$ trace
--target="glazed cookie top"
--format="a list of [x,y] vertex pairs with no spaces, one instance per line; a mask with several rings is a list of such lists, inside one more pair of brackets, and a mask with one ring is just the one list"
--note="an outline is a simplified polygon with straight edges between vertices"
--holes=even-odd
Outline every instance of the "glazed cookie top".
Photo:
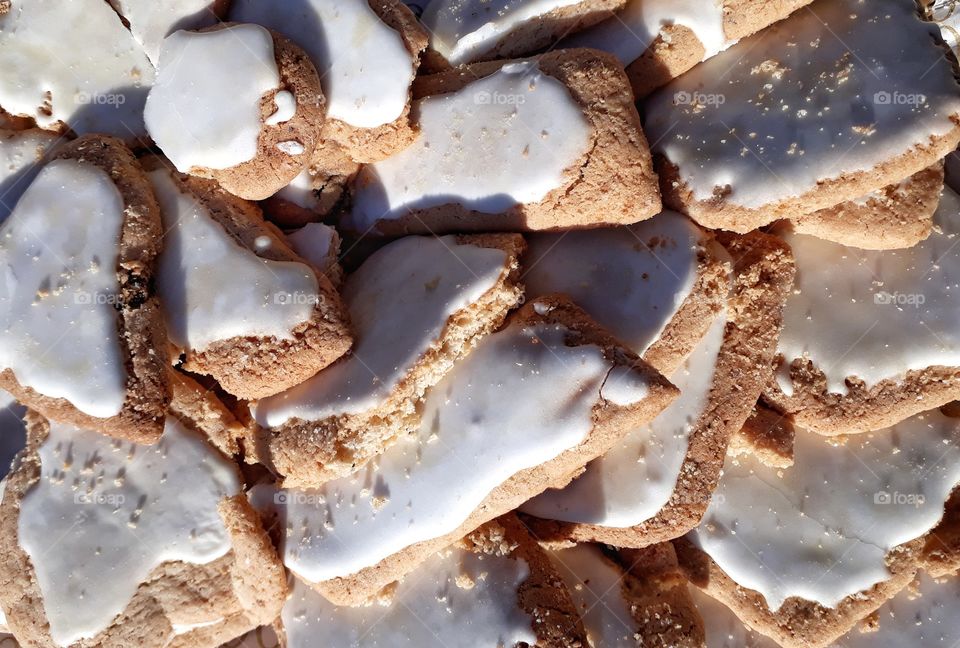
[[159,64],[161,45],[164,38],[177,29],[197,29],[217,23],[217,17],[212,10],[216,0],[164,0],[160,2],[145,2],[138,0],[112,0],[120,13],[128,21],[130,31],[155,67]]
[[451,65],[455,66],[479,60],[518,27],[554,10],[579,4],[584,0],[494,0],[478,4],[467,0],[432,0],[427,6],[421,18],[430,33],[430,47],[442,55]]
[[[531,298],[558,293],[566,294],[593,318],[639,355],[643,354],[659,337],[691,292],[697,277],[698,250],[705,240],[702,231],[687,218],[675,212],[666,211],[652,219],[632,226],[557,233],[534,233],[527,237],[529,248],[524,260],[526,295]],[[603,286],[604,290],[596,290],[596,286]]]
[[388,606],[348,607],[335,606],[314,590],[295,578],[291,597],[284,606],[282,617],[288,648],[312,648],[320,635],[328,645],[364,647],[410,645],[462,646],[465,631],[469,633],[471,646],[514,646],[523,643],[535,645],[538,639],[532,630],[533,619],[520,608],[517,589],[528,578],[529,568],[525,560],[496,555],[478,554],[462,549],[448,549],[435,556],[397,586]]
[[721,479],[701,524],[692,534],[692,538],[736,584],[762,593],[770,610],[777,611],[788,597],[798,597],[829,607],[890,577],[885,560],[890,549],[924,535],[940,521],[947,498],[960,480],[960,422],[934,410],[911,418],[888,429],[838,442],[800,429],[795,438],[795,465],[784,469],[767,466],[753,456],[727,458]]
[[55,133],[34,129],[23,131],[10,131],[0,130],[0,197],[0,224],[4,221],[24,192],[40,170],[39,163],[48,150],[56,144],[60,139]]
[[710,58],[737,42],[727,38],[724,28],[723,0],[629,0],[626,6],[612,18],[562,40],[560,47],[587,47],[613,53],[624,65],[628,65],[641,56],[667,26],[680,25],[691,30],[704,47],[705,52],[704,59]]
[[0,284],[0,320],[4,334],[0,339],[0,367],[11,369],[20,384],[49,397],[66,399],[82,413],[106,419],[119,413],[125,401],[127,373],[119,333],[120,325],[116,308],[119,302],[118,256],[124,217],[123,199],[107,173],[90,164],[69,160],[54,160],[44,167],[0,230],[0,266],[4,277]]
[[284,547],[286,565],[312,583],[352,574],[414,544],[450,533],[459,527],[492,491],[518,472],[543,464],[584,441],[593,428],[593,408],[603,398],[621,406],[639,402],[648,394],[647,380],[634,372],[616,369],[597,345],[566,346],[567,328],[543,323],[531,326],[515,324],[485,339],[425,396],[420,429],[391,446],[360,473],[327,483],[322,489],[288,496],[288,520],[304,521],[289,528]]
[[682,366],[669,379],[680,391],[680,396],[649,424],[632,431],[606,454],[588,464],[585,472],[563,489],[550,489],[523,505],[521,511],[546,519],[627,529],[653,518],[668,503],[675,489],[688,449],[690,435],[707,405],[727,320],[726,313],[722,311],[715,319],[709,330]]
[[[182,189],[164,168],[148,173],[159,203],[165,231],[165,245],[159,260],[158,285],[170,338],[180,348],[200,352],[214,343],[237,337],[273,337],[279,339],[291,339],[295,327],[311,320],[320,298],[317,278],[312,269],[303,263],[264,259],[238,243],[213,217],[196,196]],[[264,237],[263,246],[271,245],[269,237]]]
[[51,423],[49,437],[40,445],[41,479],[22,498],[17,529],[21,546],[30,558],[37,577],[52,638],[61,646],[98,635],[123,610],[154,568],[170,560],[203,565],[225,555],[231,547],[230,538],[217,509],[221,500],[239,492],[239,479],[234,466],[200,438],[169,417],[162,437],[153,447],[123,442],[61,424]]
[[696,201],[708,201],[721,192],[727,203],[755,210],[814,190],[820,181],[869,170],[953,130],[960,107],[960,90],[951,65],[933,39],[937,27],[919,20],[915,1],[869,2],[865,0],[840,0],[818,4],[815,11],[802,11],[752,37],[738,48],[701,64],[651,97],[646,105],[645,131],[655,150],[679,169],[679,179],[689,187]]
[[409,100],[410,88],[415,73],[413,56],[406,48],[400,34],[384,23],[366,0],[285,0],[281,7],[269,0],[234,0],[231,11],[232,20],[259,24],[279,32],[296,42],[308,53],[320,76],[327,103],[327,116],[358,128],[373,128],[391,123],[401,116]]
[[[960,367],[960,247],[956,246],[960,230],[960,196],[945,186],[930,237],[910,249],[882,251],[859,250],[800,234],[786,234],[798,267],[795,290],[785,303],[783,328],[778,347],[788,366],[795,358],[807,358],[826,374],[828,391],[846,395],[845,377],[856,376],[871,386],[883,380],[901,378],[906,372],[934,366]],[[788,397],[793,388],[785,372],[778,373],[778,383]]]
[[344,223],[352,229],[363,232],[380,220],[401,218],[412,209],[422,209],[455,203],[483,213],[495,214],[519,205],[537,203],[564,183],[568,169],[587,153],[591,138],[591,127],[581,109],[562,82],[541,72],[533,60],[509,64],[455,92],[426,98],[417,103],[420,132],[413,144],[394,156],[364,167],[357,178],[353,209]]
[[582,616],[586,632],[591,643],[594,647],[625,648],[637,645],[636,626],[630,609],[623,595],[623,571],[605,559],[597,546],[581,544],[567,548],[550,551],[551,560],[570,592],[578,613]]
[[689,591],[692,599],[703,622],[705,632],[707,648],[779,648],[778,644],[772,640],[747,628],[734,612],[718,601],[703,593],[698,588],[690,586]]
[[214,31],[198,32],[178,31],[165,38],[161,46],[157,79],[147,98],[144,117],[151,136],[179,171],[187,174],[193,168],[227,169],[256,158],[261,127],[261,99],[267,93],[278,88],[280,80],[272,36],[269,31],[257,25],[232,25]]
[[458,243],[455,236],[440,237],[405,237],[379,250],[346,280],[343,291],[357,342],[350,356],[296,387],[276,396],[261,400],[256,407],[256,419],[262,425],[277,427],[292,419],[317,420],[344,414],[357,414],[379,406],[421,357],[439,338],[450,316],[479,300],[506,272],[507,254],[503,250]]
[[337,250],[335,248],[338,237],[336,230],[332,227],[321,223],[310,223],[294,232],[287,235],[288,240],[296,253],[322,271],[326,271],[332,262],[336,261]]
[[56,2],[49,0],[17,0],[9,10],[0,16],[0,68],[5,72],[0,77],[0,104],[9,113],[33,117],[40,127],[49,128],[60,122],[67,124],[78,134],[93,132],[106,133],[123,138],[140,137],[145,134],[142,114],[145,93],[154,80],[154,68],[135,40],[108,4],[102,0],[77,0],[69,2]]

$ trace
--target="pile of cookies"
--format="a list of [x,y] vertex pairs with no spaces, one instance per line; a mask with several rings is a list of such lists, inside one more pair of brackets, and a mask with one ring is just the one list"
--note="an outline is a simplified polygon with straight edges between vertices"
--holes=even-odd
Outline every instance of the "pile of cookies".
[[663,648],[951,646],[960,639],[960,370],[960,193],[960,73],[942,3],[911,0],[35,0],[0,0],[0,462],[1,646],[154,648],[420,646],[659,647]]

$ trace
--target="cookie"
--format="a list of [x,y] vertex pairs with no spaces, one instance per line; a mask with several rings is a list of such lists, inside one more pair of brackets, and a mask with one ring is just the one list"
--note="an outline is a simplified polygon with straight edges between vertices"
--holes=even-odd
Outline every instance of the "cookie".
[[164,248],[160,256],[157,284],[170,338],[187,371],[214,377],[227,392],[247,401],[270,396],[301,383],[346,354],[352,343],[345,308],[330,281],[291,250],[283,236],[264,221],[258,208],[222,190],[215,182],[172,172],[153,159],[148,175],[160,205],[164,226]]
[[729,440],[744,424],[770,375],[769,365],[774,355],[783,305],[792,286],[793,264],[788,248],[775,237],[757,233],[742,237],[726,235],[720,237],[734,259],[728,285],[730,295],[725,307],[708,319],[709,329],[679,368],[668,375],[682,395],[647,425],[635,427],[603,456],[587,466],[585,472],[561,490],[548,490],[519,509],[534,518],[528,522],[540,538],[600,542],[622,547],[641,547],[678,537],[697,526],[719,478]]
[[312,648],[320,635],[331,646],[375,647],[408,643],[412,645],[463,645],[467,631],[471,646],[534,646],[548,648],[573,648],[585,645],[583,626],[568,592],[548,557],[514,516],[506,515],[482,527],[456,544],[433,555],[413,573],[390,588],[375,605],[364,607],[338,607],[298,579],[294,579],[291,597],[284,607],[280,624],[288,648]]
[[427,43],[427,35],[410,10],[398,0],[285,0],[281,7],[270,0],[234,0],[230,15],[232,20],[259,24],[283,34],[301,45],[309,56],[319,74],[327,102],[320,149],[342,149],[348,159],[358,162],[373,162],[402,150],[414,140],[417,128],[410,114],[411,85],[419,67],[419,58]]
[[4,70],[0,84],[0,105],[10,114],[34,118],[38,127],[62,132],[69,129],[78,134],[102,133],[133,141],[145,139],[143,112],[146,95],[154,80],[154,68],[134,38],[108,4],[102,0],[78,0],[65,3],[48,0],[8,0],[0,4],[0,69]]
[[654,418],[676,396],[676,389],[564,298],[543,298],[528,303],[514,315],[504,329],[483,339],[424,399],[419,429],[397,441],[362,472],[327,483],[319,490],[286,491],[287,518],[299,522],[288,527],[284,543],[285,562],[292,571],[335,604],[361,604],[413,570],[427,558],[493,518],[510,511],[549,486],[561,486],[632,427]]
[[784,233],[797,259],[798,277],[796,289],[785,305],[783,330],[778,347],[778,374],[765,391],[764,399],[802,426],[822,434],[835,435],[870,431],[888,426],[918,412],[940,406],[960,397],[960,336],[956,324],[960,315],[960,296],[955,289],[960,278],[960,251],[954,243],[960,231],[960,195],[945,187],[934,221],[934,231],[920,244],[905,250],[866,251],[834,244],[807,235]]
[[343,268],[339,264],[339,254],[341,239],[335,228],[321,223],[309,223],[303,227],[287,234],[286,238],[294,252],[312,264],[314,268],[326,276],[334,286],[340,286],[344,278]]
[[47,154],[60,140],[56,133],[40,129],[16,130],[0,129],[0,225],[8,217],[21,196],[39,172],[40,164]]
[[595,648],[639,646],[646,648],[702,648],[704,635],[670,544],[660,545],[635,552],[626,560],[608,556],[596,545],[581,544],[564,547],[553,547],[549,554],[572,594],[583,621],[589,640],[588,646]]
[[309,165],[285,187],[263,202],[264,209],[271,220],[284,228],[298,228],[310,223],[315,222],[334,212],[343,205],[346,199],[348,185],[360,169],[360,165],[352,160],[342,148],[329,142],[325,142],[314,151]]
[[528,236],[529,249],[523,258],[523,279],[528,299],[560,292],[567,295],[628,347],[664,374],[674,373],[706,332],[715,316],[725,308],[729,289],[729,256],[713,237],[679,213],[665,211],[652,219],[631,226],[558,233],[536,233]]
[[496,59],[522,57],[546,48],[564,36],[595,24],[609,17],[612,12],[623,7],[627,0],[542,0],[535,2],[504,0],[494,3],[465,2],[461,0],[431,0],[420,17],[430,35],[426,61],[434,70]]
[[417,427],[416,405],[427,389],[436,384],[479,340],[499,326],[523,294],[517,284],[518,256],[524,245],[520,235],[489,235],[439,238],[407,237],[382,248],[346,279],[343,293],[357,341],[350,356],[285,393],[259,401],[255,409],[256,421],[268,430],[269,457],[263,459],[285,477],[285,486],[319,486],[328,480],[355,472],[397,438]]
[[8,481],[0,512],[5,558],[0,565],[0,600],[13,634],[30,646],[108,646],[179,647],[216,646],[275,618],[286,596],[286,582],[282,567],[257,516],[242,494],[237,468],[210,446],[174,402],[161,439],[155,447],[111,440],[92,432],[29,416],[29,447]]
[[852,247],[877,250],[907,248],[914,246],[928,237],[932,229],[932,223],[944,186],[943,162],[937,163],[899,182],[869,193],[857,199],[795,218],[791,221],[794,231],[818,237]]
[[697,587],[687,587],[696,614],[703,624],[706,648],[780,648],[778,644],[771,639],[748,628],[732,610],[719,601],[709,596]]
[[166,0],[162,2],[141,2],[137,0],[107,0],[126,22],[133,36],[156,68],[159,64],[161,44],[164,38],[179,29],[195,30],[216,24],[224,16],[231,0]]
[[784,468],[793,465],[793,444],[796,431],[791,418],[772,409],[759,401],[741,428],[731,439],[727,449],[727,456],[736,457],[747,454],[752,454],[769,466]]
[[0,230],[2,264],[6,278],[0,293],[4,335],[0,341],[0,388],[11,392],[20,402],[48,418],[143,443],[153,442],[160,436],[170,392],[166,333],[154,286],[154,267],[162,231],[159,210],[148,182],[132,153],[116,138],[85,136],[62,146],[38,174]]
[[163,39],[157,78],[147,98],[143,115],[150,135],[178,171],[216,180],[225,190],[250,201],[268,198],[295,178],[308,164],[319,139],[325,103],[316,71],[306,54],[291,41],[258,25],[224,23],[199,31],[178,31]]
[[784,18],[796,10],[809,4],[812,0],[728,0],[705,2],[693,0],[628,0],[627,5],[599,24],[561,40],[558,47],[590,47],[615,54],[625,67],[636,97],[641,98],[691,69],[699,63],[720,53],[740,40]]
[[347,230],[388,235],[422,232],[569,229],[632,223],[650,218],[660,211],[660,201],[647,144],[624,72],[612,55],[579,49],[548,53],[534,60],[482,63],[418,79],[414,89],[420,132],[415,142],[401,153],[362,168],[351,188],[352,205],[340,222]]
[[960,479],[960,421],[934,410],[913,417],[889,429],[836,441],[801,429],[796,432],[794,465],[786,470],[767,466],[755,457],[728,458],[716,492],[701,525],[687,537],[676,542],[681,563],[693,583],[735,611],[750,626],[786,646],[828,646],[911,581],[921,562],[925,536],[942,520],[945,503]]
[[[820,0],[702,64],[652,95],[645,103],[645,131],[653,143],[664,204],[687,214],[706,227],[745,232],[781,219],[793,219],[861,197],[926,169],[954,149],[960,141],[960,88],[936,26],[921,20],[914,0],[877,3],[860,0]],[[876,227],[888,226],[890,220],[880,211]]]

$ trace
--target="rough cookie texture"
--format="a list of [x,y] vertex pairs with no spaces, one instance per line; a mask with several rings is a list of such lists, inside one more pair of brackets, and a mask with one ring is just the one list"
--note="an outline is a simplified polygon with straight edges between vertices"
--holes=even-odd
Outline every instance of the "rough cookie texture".
[[[215,646],[276,618],[286,596],[286,579],[283,568],[256,514],[242,494],[220,501],[219,512],[230,538],[231,548],[227,554],[205,565],[168,562],[157,567],[141,585],[122,613],[96,637],[72,643],[72,648],[141,646],[147,648]],[[6,613],[8,623],[24,645],[54,647],[45,613],[42,597],[31,560],[18,542],[18,523],[21,499],[40,478],[39,447],[48,434],[48,423],[38,415],[28,414],[28,447],[19,457],[18,466],[8,479],[3,503],[0,507],[0,527],[6,540],[5,559],[0,565],[0,601]],[[221,619],[215,623],[193,628],[177,635],[174,625],[187,626],[212,617]],[[194,427],[188,416],[175,401],[170,410],[185,426]]]
[[776,467],[790,467],[793,463],[793,443],[795,430],[791,420],[786,416],[769,408],[759,401],[742,428],[731,439],[727,452],[727,456],[738,456],[746,454],[756,454],[765,464]]
[[[566,170],[563,185],[551,191],[540,203],[516,205],[498,214],[483,213],[454,202],[440,206],[411,209],[399,217],[378,219],[371,229],[376,233],[395,237],[407,233],[507,230],[555,230],[638,222],[657,215],[661,205],[649,150],[627,80],[618,61],[611,55],[592,50],[573,49],[547,53],[537,59],[537,67],[541,72],[562,82],[581,109],[591,131],[586,155]],[[472,82],[495,73],[509,61],[476,64],[437,74],[418,78],[414,86],[414,99],[458,91]],[[376,180],[361,173],[353,185],[353,191]]]
[[708,400],[690,435],[689,444],[676,485],[668,503],[656,516],[636,526],[621,528],[529,518],[528,523],[539,538],[549,540],[567,539],[584,542],[604,542],[615,546],[641,548],[678,537],[697,526],[708,506],[711,494],[716,486],[731,437],[742,428],[771,373],[767,363],[773,359],[780,328],[783,305],[793,285],[794,267],[789,248],[777,238],[757,232],[744,236],[721,234],[718,238],[734,258],[733,285],[727,306],[728,318]]
[[331,141],[323,143],[315,149],[309,165],[293,182],[263,202],[264,209],[270,219],[283,228],[296,228],[312,222],[317,222],[327,215],[334,213],[344,200],[348,186],[359,170],[360,165],[352,160],[340,146]]
[[[253,337],[235,338],[215,342],[201,351],[185,350],[183,366],[187,371],[213,376],[226,391],[242,399],[252,400],[276,394],[309,378],[345,354],[350,348],[352,340],[345,308],[336,290],[325,275],[315,271],[318,283],[318,296],[311,320],[298,325],[291,333],[291,339]],[[187,193],[200,203],[235,242],[264,259],[311,265],[294,253],[281,233],[274,226],[264,221],[260,208],[223,190],[212,181],[173,172],[171,176],[180,191]],[[145,166],[157,168],[161,162],[155,159],[147,162]]]
[[18,401],[50,419],[142,443],[152,443],[162,435],[164,417],[171,395],[166,331],[153,283],[156,259],[159,252],[162,229],[159,210],[148,181],[134,156],[120,140],[108,136],[86,135],[58,148],[52,159],[71,159],[94,165],[106,172],[114,182],[123,200],[124,218],[121,234],[118,266],[120,342],[127,375],[126,398],[119,414],[107,420],[84,414],[64,399],[50,398],[20,384],[10,369],[0,371],[0,387],[14,395]]
[[[216,180],[227,191],[248,200],[266,199],[288,184],[309,164],[320,137],[325,101],[317,72],[310,60],[300,47],[276,32],[271,31],[280,84],[276,91],[265,94],[260,103],[262,126],[258,137],[257,154],[253,159],[227,169],[215,169],[196,167],[190,170],[193,175]],[[296,108],[293,117],[279,124],[269,125],[264,122],[276,111],[274,98],[280,91],[287,91],[296,98]],[[302,153],[288,154],[277,148],[280,143],[297,142],[302,146]],[[200,31],[204,32],[215,31],[229,27],[237,23],[222,23]]]

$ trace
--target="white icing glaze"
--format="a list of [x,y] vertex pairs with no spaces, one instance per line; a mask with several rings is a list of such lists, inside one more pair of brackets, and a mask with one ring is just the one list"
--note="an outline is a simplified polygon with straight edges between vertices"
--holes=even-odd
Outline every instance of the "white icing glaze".
[[319,201],[314,191],[314,178],[309,169],[304,169],[301,173],[296,176],[288,185],[280,190],[276,196],[306,209],[316,209],[319,205]]
[[0,105],[9,112],[34,117],[40,127],[50,127],[62,121],[79,134],[93,132],[106,133],[127,139],[145,135],[142,114],[146,92],[154,80],[154,68],[137,43],[108,4],[102,0],[18,0],[0,20],[0,67],[4,72],[0,77]]
[[337,243],[337,234],[334,228],[321,223],[309,223],[300,229],[287,235],[287,239],[296,253],[325,273],[336,260],[338,251],[335,247]]
[[[411,545],[450,533],[466,520],[488,494],[516,473],[543,464],[584,441],[592,427],[592,412],[611,366],[597,346],[565,346],[567,330],[550,324],[527,328],[518,324],[486,338],[425,397],[420,431],[397,441],[358,474],[330,482],[316,491],[291,491],[287,497],[287,519],[291,521],[284,547],[284,560],[290,569],[312,583],[349,575]],[[646,384],[635,384],[633,402],[641,401],[647,393]]]
[[104,419],[119,414],[126,396],[126,368],[119,337],[119,322],[115,307],[120,299],[117,275],[119,239],[124,217],[122,197],[108,175],[97,167],[70,160],[55,160],[44,167],[0,229],[0,358],[0,367],[11,368],[21,384],[46,396],[66,399],[83,413]]
[[276,144],[276,148],[283,153],[289,155],[294,156],[303,154],[305,151],[304,145],[298,141],[294,140],[290,140],[286,141],[283,141]]
[[956,614],[960,606],[960,581],[956,576],[937,581],[921,571],[916,589],[912,587],[902,591],[894,598],[885,603],[876,613],[879,627],[875,632],[861,633],[856,627],[837,642],[838,648],[931,648],[945,646],[956,646],[960,636],[960,615]]
[[231,540],[218,512],[219,501],[240,491],[236,468],[199,437],[168,418],[162,438],[153,446],[136,445],[56,423],[51,425],[49,438],[40,446],[41,472],[39,481],[23,496],[18,525],[19,541],[35,569],[52,638],[61,646],[98,634],[126,607],[141,582],[158,566],[171,560],[203,565],[227,554]]
[[777,610],[787,597],[795,596],[833,608],[842,600],[890,577],[884,559],[891,548],[920,537],[940,521],[945,501],[960,478],[960,420],[948,418],[936,410],[912,417],[892,428],[848,438],[843,445],[832,446],[830,439],[800,429],[796,435],[794,467],[783,469],[770,468],[753,457],[727,458],[721,480],[701,525],[691,535],[726,574],[741,586],[761,592],[771,610]]
[[820,181],[873,168],[953,130],[951,116],[960,113],[960,92],[950,64],[933,42],[936,26],[918,20],[914,1],[870,2],[866,0],[838,0],[818,3],[816,11],[800,11],[736,47],[694,68],[658,92],[646,104],[645,131],[654,148],[679,168],[679,179],[690,187],[696,200],[710,200],[716,187],[730,187],[726,202],[754,210],[814,190]]
[[281,90],[275,95],[274,99],[276,111],[265,120],[265,125],[276,125],[291,120],[295,114],[296,110],[296,99],[292,93],[286,90]]
[[147,98],[144,116],[150,135],[178,170],[185,173],[196,167],[226,169],[251,160],[256,156],[261,123],[260,98],[281,84],[274,54],[273,39],[268,30],[256,25],[234,25],[211,32],[178,31],[165,38],[162,44],[157,79]]
[[217,618],[212,620],[190,623],[171,623],[174,636],[186,634],[194,630],[217,625],[225,620],[222,618]]
[[198,200],[188,193],[181,192],[167,170],[150,171],[149,177],[160,204],[165,232],[165,245],[159,260],[158,287],[171,340],[182,349],[201,351],[216,342],[238,337],[271,337],[288,340],[297,326],[311,320],[319,299],[317,278],[312,269],[303,263],[275,261],[261,258],[235,241]]
[[489,0],[482,2],[471,0],[433,0],[420,18],[430,33],[430,46],[454,66],[479,60],[502,40],[553,10],[580,4],[584,0]]
[[296,387],[276,396],[261,400],[256,407],[256,418],[261,425],[275,427],[295,418],[314,420],[345,414],[356,414],[372,409],[384,400],[421,357],[437,342],[450,316],[474,303],[495,286],[500,277],[506,272],[506,253],[497,249],[458,244],[454,236],[440,238],[406,237],[379,250],[345,281],[343,293],[355,334],[356,344],[350,356]]
[[155,67],[159,61],[162,40],[168,35],[180,29],[199,29],[217,23],[217,17],[213,10],[214,0],[116,0],[116,4],[121,15],[127,19],[132,36],[137,40]]
[[697,276],[698,248],[702,243],[702,233],[688,218],[668,210],[650,220],[632,226],[559,233],[536,233],[528,237],[529,248],[525,258],[524,282],[528,299],[553,293],[565,293],[594,319],[641,356],[656,341],[691,291]]
[[532,618],[519,607],[517,589],[529,574],[528,565],[521,559],[477,554],[461,549],[451,549],[436,555],[398,586],[388,607],[337,607],[296,578],[292,595],[285,605],[281,617],[286,631],[288,648],[314,648],[321,636],[325,645],[361,648],[412,646],[515,646],[522,641],[532,646],[537,643]]
[[20,197],[39,172],[40,168],[39,163],[45,154],[59,139],[55,133],[35,130],[26,131],[0,131],[0,224],[4,221],[13,209]]
[[655,516],[669,501],[674,491],[688,448],[689,436],[707,406],[719,352],[723,342],[726,316],[722,314],[716,317],[708,332],[684,364],[669,380],[682,392],[680,396],[649,424],[632,431],[606,454],[590,463],[583,474],[562,490],[550,489],[523,505],[520,510],[541,518],[621,528],[635,526]]
[[230,13],[233,20],[260,24],[283,33],[307,52],[318,71],[327,103],[327,116],[358,128],[374,128],[394,121],[400,117],[407,104],[414,75],[414,62],[400,35],[382,21],[366,0],[284,0],[282,9],[269,0],[235,0]]
[[637,625],[623,596],[622,570],[606,561],[598,548],[591,545],[582,544],[550,552],[551,560],[565,583],[582,618],[591,646],[598,648],[634,648],[639,645],[636,637]]
[[845,377],[857,376],[871,386],[882,380],[902,377],[907,371],[940,365],[950,367],[960,367],[960,247],[960,196],[946,187],[934,219],[935,229],[926,240],[907,250],[870,251],[851,248],[805,235],[786,235],[795,256],[798,271],[794,292],[787,301],[784,312],[784,325],[777,349],[789,364],[795,358],[807,357],[827,375],[829,391],[846,394]]
[[[4,479],[8,473],[16,454],[26,446],[26,429],[23,416],[27,410],[14,401],[0,407],[0,457],[0,479]],[[0,481],[0,501],[2,501],[3,481]]]
[[626,6],[613,17],[564,39],[560,43],[559,47],[588,47],[612,53],[626,66],[641,56],[667,26],[676,25],[688,28],[695,34],[705,49],[704,59],[714,56],[737,42],[726,37],[724,26],[722,0],[629,0]]
[[473,82],[456,92],[426,98],[416,104],[421,131],[414,143],[396,155],[362,168],[357,178],[353,210],[347,220],[353,229],[364,231],[380,220],[400,218],[412,210],[456,203],[478,212],[496,214],[517,205],[541,202],[552,190],[563,186],[565,174],[588,150],[592,130],[580,107],[560,81],[539,71],[535,62],[509,63],[491,75]]
[[778,648],[778,644],[766,637],[747,628],[734,612],[718,601],[703,593],[697,588],[693,586],[688,586],[689,591],[698,612],[703,620],[705,633],[705,648]]

